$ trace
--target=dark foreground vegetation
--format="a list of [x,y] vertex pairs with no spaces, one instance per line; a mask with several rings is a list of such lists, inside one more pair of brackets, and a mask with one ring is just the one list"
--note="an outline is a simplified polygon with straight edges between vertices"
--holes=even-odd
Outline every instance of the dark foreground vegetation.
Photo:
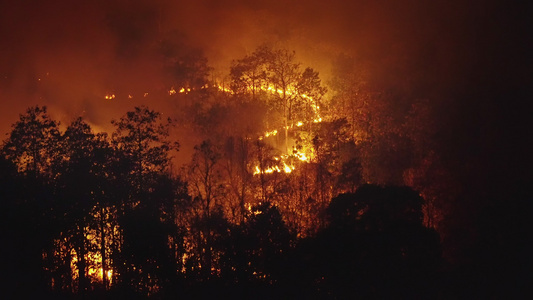
[[[95,134],[83,119],[77,119],[62,133],[43,107],[33,107],[23,114],[4,143],[1,161],[2,219],[4,228],[2,240],[5,291],[19,296],[69,298],[208,298],[219,297],[240,299],[319,298],[331,299],[362,298],[439,299],[502,296],[519,296],[521,291],[507,289],[521,283],[495,280],[497,271],[513,280],[522,271],[510,260],[492,260],[491,264],[453,263],[443,257],[441,236],[424,222],[425,200],[413,188],[362,184],[354,178],[347,191],[322,204],[310,197],[297,205],[282,185],[304,178],[301,174],[263,174],[241,178],[241,185],[256,197],[226,198],[222,178],[215,175],[216,166],[228,152],[216,152],[208,141],[197,146],[193,161],[182,177],[170,171],[170,152],[178,146],[168,141],[167,128],[159,114],[146,108],[138,108],[113,123],[117,129],[110,138],[104,133]],[[479,263],[488,263],[497,249],[478,249]],[[494,234],[506,232],[506,228],[494,228]],[[272,191],[265,187],[273,184],[277,185]],[[525,253],[508,253],[520,257]]]

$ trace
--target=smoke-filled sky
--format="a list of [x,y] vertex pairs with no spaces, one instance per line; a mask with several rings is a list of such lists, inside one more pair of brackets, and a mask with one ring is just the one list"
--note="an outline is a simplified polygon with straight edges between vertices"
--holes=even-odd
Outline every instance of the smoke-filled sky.
[[[251,52],[260,44],[267,43],[295,50],[299,61],[320,71],[325,83],[329,80],[333,61],[340,55],[352,57],[370,70],[370,80],[381,89],[393,89],[413,98],[428,98],[451,120],[450,129],[445,135],[450,140],[460,130],[457,139],[468,144],[471,136],[487,125],[491,131],[523,114],[512,108],[524,98],[525,87],[531,84],[531,35],[526,31],[531,10],[526,7],[492,1],[353,0],[303,1],[290,0],[228,1],[202,0],[197,1],[145,0],[42,1],[32,0],[16,1],[0,0],[0,132],[3,136],[26,108],[36,104],[48,106],[51,114],[65,124],[81,114],[97,129],[109,129],[109,121],[123,114],[135,105],[144,104],[156,109],[164,109],[165,105],[154,97],[143,97],[144,92],[163,87],[164,78],[155,49],[159,40],[173,36],[185,47],[203,50],[213,68],[213,78],[223,79],[227,75],[230,62]],[[133,100],[124,99],[104,100],[107,92],[126,91],[134,96]],[[491,120],[496,116],[496,126]]]

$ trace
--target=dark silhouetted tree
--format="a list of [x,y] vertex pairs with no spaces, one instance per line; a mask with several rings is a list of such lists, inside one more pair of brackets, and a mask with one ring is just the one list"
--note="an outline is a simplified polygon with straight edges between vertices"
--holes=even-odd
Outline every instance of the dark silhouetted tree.
[[[69,251],[74,250],[78,280],[77,289],[80,294],[84,294],[89,290],[90,282],[88,275],[89,268],[98,269],[100,266],[105,274],[108,270],[109,253],[106,249],[111,248],[105,241],[110,239],[106,235],[107,228],[112,221],[109,215],[109,207],[114,206],[109,197],[111,193],[110,179],[108,175],[110,171],[110,162],[113,153],[106,134],[95,134],[87,123],[82,118],[78,118],[67,127],[60,140],[60,150],[61,156],[53,167],[57,178],[56,184],[58,201],[58,211],[62,216],[61,235],[68,237],[66,246]],[[87,258],[90,251],[94,253],[98,252],[101,256],[101,266],[89,265]],[[99,251],[95,251],[95,243],[87,239],[90,234],[93,229],[92,236],[99,239]],[[108,286],[107,276],[102,276],[104,289]],[[69,272],[71,261],[63,262],[69,265]],[[65,274],[71,278],[74,274]]]
[[277,207],[268,202],[263,202],[252,207],[246,225],[246,232],[250,239],[252,248],[249,254],[248,259],[252,273],[255,278],[267,281],[273,281],[277,280],[283,271],[282,259],[284,252],[288,251],[295,236],[289,230],[285,224]]
[[20,171],[29,174],[33,174],[37,177],[50,171],[50,163],[53,159],[57,145],[57,140],[59,136],[59,123],[51,119],[47,112],[46,106],[36,106],[28,108],[25,114],[21,114],[19,121],[12,125],[13,128],[8,138],[4,143],[3,149],[8,159],[16,163]]
[[168,140],[170,123],[170,119],[165,122],[163,121],[160,113],[143,106],[139,107],[135,107],[134,111],[127,112],[126,115],[117,120],[113,120],[112,124],[116,126],[116,130],[113,134],[113,142],[115,147],[124,155],[123,159],[128,162],[125,166],[131,167],[125,174],[130,181],[137,195],[145,193],[154,179],[153,175],[162,173],[166,171],[170,164],[170,158],[169,154],[171,150],[177,149],[179,144]]
[[[121,225],[121,239],[122,245],[120,255],[117,260],[119,264],[120,284],[123,290],[130,290],[145,296],[152,295],[158,292],[165,283],[162,273],[169,275],[168,269],[163,266],[169,266],[168,259],[172,256],[170,251],[176,245],[169,245],[169,239],[177,237],[176,229],[169,225],[162,213],[163,209],[172,207],[171,203],[177,200],[173,190],[172,180],[165,180],[169,176],[170,156],[170,150],[177,150],[178,143],[168,141],[170,120],[163,121],[160,113],[144,107],[136,107],[134,111],[127,112],[121,119],[111,122],[116,126],[116,130],[113,134],[113,141],[118,160],[115,169],[117,178],[126,188],[122,196],[122,203],[119,215],[119,221]],[[175,212],[166,211],[165,213],[175,217]]]
[[306,239],[299,244],[297,254],[300,258],[296,263],[302,271],[303,285],[314,289],[324,297],[342,298],[356,294],[366,298],[394,297],[407,298],[429,297],[433,294],[426,288],[436,283],[435,275],[438,269],[440,260],[440,241],[436,232],[423,226],[421,206],[423,201],[418,193],[407,187],[383,187],[372,185],[363,185],[352,194],[342,194],[332,200],[328,208],[329,224],[316,237]]
[[[28,108],[12,126],[8,139],[3,142],[2,153],[10,166],[16,166],[18,173],[14,178],[18,178],[16,188],[17,192],[13,214],[19,222],[14,223],[9,226],[18,226],[13,230],[20,233],[20,238],[26,242],[19,244],[20,255],[25,256],[25,263],[20,267],[27,272],[27,282],[35,287],[37,291],[44,291],[44,286],[53,284],[49,273],[45,273],[45,268],[49,267],[53,257],[53,237],[58,229],[57,222],[59,217],[54,209],[53,191],[52,182],[54,175],[51,171],[52,162],[58,157],[57,148],[57,143],[59,135],[58,122],[54,120],[48,115],[46,107],[35,106]],[[23,293],[31,293],[31,291],[20,291]]]
[[212,214],[219,215],[221,212],[221,208],[222,176],[220,161],[222,157],[222,154],[219,147],[210,141],[204,141],[199,145],[195,146],[195,150],[192,161],[187,167],[187,180],[189,185],[189,189],[192,195],[195,207],[192,217],[193,224],[196,224],[197,229],[194,234],[193,240],[195,241],[196,257],[201,266],[201,269],[205,276],[210,277],[214,260],[213,255],[213,230],[215,229],[210,227],[213,223]]

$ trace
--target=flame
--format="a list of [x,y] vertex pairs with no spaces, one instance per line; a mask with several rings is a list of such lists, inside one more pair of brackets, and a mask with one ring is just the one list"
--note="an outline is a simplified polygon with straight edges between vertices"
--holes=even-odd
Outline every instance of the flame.
[[[79,270],[78,265],[80,258],[80,254],[73,248],[70,249],[70,266],[72,279],[78,279],[80,275],[80,272],[86,272],[87,279],[93,283],[104,282],[104,277],[109,285],[113,284],[114,271],[111,266],[110,248],[113,243],[113,236],[119,235],[119,228],[111,223],[107,223],[105,228],[106,232],[105,241],[106,239],[106,263],[107,265],[104,270],[104,265],[101,250],[97,248],[102,244],[100,240],[101,236],[97,229],[86,226],[84,230],[86,242],[88,243],[86,251],[83,256],[86,263],[86,270]],[[58,243],[58,249],[54,255],[61,255],[61,249],[65,249],[66,245],[61,239],[57,239],[53,242]],[[94,207],[91,215],[96,218],[100,218],[102,213],[99,208]],[[112,213],[108,211],[104,213],[107,220]]]
[[[104,273],[102,268],[99,268],[96,270],[92,268],[89,268],[88,272],[89,276],[95,276],[96,273],[98,275],[96,275],[100,281],[103,281],[103,273]],[[114,270],[106,270],[106,278],[108,282],[110,282],[112,281],[113,271]]]
[[[258,87],[259,90],[275,95],[298,96],[308,101],[309,104],[313,111],[314,117],[306,122],[307,121],[300,120],[295,123],[281,127],[287,131],[288,130],[294,127],[301,127],[307,123],[318,123],[322,122],[322,118],[320,114],[320,108],[314,98],[306,94],[299,94],[294,86],[290,86],[285,90],[280,89],[271,84],[272,85],[262,85]],[[285,160],[289,158],[289,155],[282,155],[281,158],[277,157],[272,158],[277,161],[279,165],[271,166],[262,169],[258,166],[254,167],[253,175],[279,173],[283,173],[288,174],[295,170],[295,166],[292,164],[288,164]],[[313,156],[312,149],[308,149],[309,153],[304,152],[293,149],[293,153],[292,156],[302,162],[309,163]],[[261,140],[268,137],[278,135],[278,129],[267,131],[257,138]],[[214,85],[219,91],[231,94],[234,94],[234,91],[222,85]],[[246,88],[250,91],[257,89],[257,87],[250,86]],[[181,88],[180,93],[191,91]]]
[[283,163],[284,167],[284,169],[283,169],[286,174],[287,172],[287,174],[292,172],[295,168],[295,167],[291,165],[292,166],[287,165],[284,161]]
[[[277,88],[273,85],[261,85],[259,88],[260,90],[274,94],[293,96],[297,95],[304,99],[308,100],[310,105],[313,110],[315,117],[313,120],[314,123],[318,123],[322,121],[319,110],[321,109],[314,99],[306,94],[299,94],[294,87],[289,86],[285,91]],[[229,88],[225,87],[221,85],[215,85],[218,89],[220,91],[232,94],[235,92]],[[303,126],[304,122],[299,120],[296,124],[297,127]],[[181,88],[180,93],[186,92],[184,91],[190,92],[190,89]],[[251,92],[255,87],[250,86],[246,88]]]
[[276,130],[272,130],[274,131],[266,132],[265,135],[266,137],[270,136],[274,136],[277,135],[278,131]]
[[116,95],[115,97],[115,94],[107,94],[105,97],[106,100],[110,100],[115,99]]
[[280,170],[279,166],[274,166],[268,167],[265,169],[261,170],[259,166],[255,166],[255,170],[253,173],[253,175],[264,174],[270,174],[275,173],[273,172],[279,173],[281,172],[281,168]]
[[232,89],[219,85],[214,86],[217,87],[219,91],[228,93],[230,94],[234,94],[233,90],[230,90]]
[[310,159],[306,154],[301,152],[297,152],[296,154],[295,152],[295,156],[301,161],[308,162],[310,161]]
[[264,133],[264,135],[259,137],[258,139],[261,140],[265,137],[274,136],[278,134],[278,131],[276,130],[271,130],[273,131],[268,131]]
[[253,175],[256,175],[261,174],[261,170],[260,170],[259,166],[255,166],[255,171],[254,169]]
[[[91,280],[102,282],[104,277],[103,276],[104,272],[102,266],[102,255],[98,252],[90,251],[84,255],[87,266],[87,276],[94,279]],[[72,275],[74,279],[79,278],[79,274],[80,270],[78,270],[77,265],[79,259],[78,255],[74,249],[72,249],[71,254],[70,267],[72,271]],[[113,273],[113,269],[107,269],[105,273],[106,275],[107,282],[112,283]],[[87,239],[91,240],[91,243],[93,243],[94,236],[88,233]]]
[[[253,175],[266,174],[279,173],[283,173],[288,174],[295,170],[295,166],[291,164],[287,164],[285,161],[281,161],[280,165],[276,165],[270,166],[262,170],[259,166],[255,166],[254,169]],[[281,159],[274,156],[274,160],[278,161]]]
[[[100,254],[101,253],[92,253],[88,255],[89,260],[88,261],[90,264],[88,268],[87,273],[89,277],[94,277],[99,281],[103,281],[103,279],[104,271],[102,267],[98,267],[102,262],[102,258]],[[108,268],[105,272],[107,281],[111,283],[112,281],[113,274],[113,270]]]

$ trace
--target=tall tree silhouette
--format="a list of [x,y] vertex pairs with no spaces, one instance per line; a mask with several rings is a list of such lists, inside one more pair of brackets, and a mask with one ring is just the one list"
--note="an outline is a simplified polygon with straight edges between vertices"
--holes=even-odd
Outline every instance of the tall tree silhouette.
[[47,264],[43,258],[49,259],[53,256],[52,238],[57,229],[58,216],[54,210],[52,180],[51,163],[57,156],[57,143],[59,135],[58,123],[49,116],[46,107],[35,106],[27,109],[25,113],[20,115],[19,120],[13,124],[8,139],[4,141],[2,151],[6,159],[16,166],[19,174],[22,175],[20,182],[24,188],[20,189],[18,197],[20,202],[16,206],[21,209],[19,217],[24,221],[19,227],[26,243],[21,249],[27,260],[29,282],[35,285],[37,290],[41,290],[44,284],[50,283],[50,278],[45,274],[44,269]]
[[222,178],[220,161],[222,156],[219,146],[208,140],[196,146],[192,161],[187,168],[187,179],[189,184],[189,188],[195,204],[195,209],[192,216],[192,224],[197,227],[194,238],[197,251],[197,258],[202,266],[202,270],[208,277],[211,272],[213,261],[213,236],[214,232],[213,223],[221,214],[221,206]]
[[[121,229],[122,245],[120,259],[120,266],[121,284],[124,290],[130,289],[146,296],[156,293],[161,287],[162,279],[158,269],[165,264],[161,260],[168,256],[168,231],[162,221],[161,200],[157,195],[161,196],[162,178],[169,175],[170,158],[170,151],[178,149],[178,143],[169,141],[169,128],[171,124],[170,120],[163,121],[160,113],[141,106],[127,113],[122,118],[111,122],[117,128],[113,135],[113,142],[118,158],[116,171],[128,181],[121,181],[127,188],[124,192],[121,208],[119,214]],[[170,201],[174,201],[172,193],[164,196],[170,197]]]
[[[43,271],[42,253],[47,244],[46,239],[50,238],[49,228],[46,224],[41,209],[45,205],[38,205],[32,191],[27,188],[36,183],[17,172],[18,167],[13,161],[9,160],[2,154],[0,158],[0,196],[2,200],[0,213],[2,233],[0,240],[2,245],[0,252],[2,256],[6,258],[3,264],[4,274],[4,291],[12,296],[33,298],[48,293],[48,286],[46,286],[46,275]],[[29,285],[33,289],[27,289]]]
[[[112,222],[109,211],[112,204],[109,199],[110,189],[110,179],[107,174],[110,170],[109,162],[112,156],[111,148],[106,134],[95,134],[87,123],[81,118],[77,118],[67,128],[60,141],[60,150],[61,156],[57,161],[54,167],[54,172],[57,177],[56,185],[60,213],[63,215],[62,234],[68,236],[68,249],[74,249],[78,281],[78,290],[82,295],[89,289],[90,279],[88,275],[89,268],[95,269],[102,268],[102,283],[105,289],[108,284],[107,279],[108,264],[110,254],[105,250],[111,247],[105,242],[109,239],[107,226]],[[98,252],[101,257],[100,266],[93,265],[97,262],[87,262],[88,252],[94,253]],[[87,238],[90,234],[101,241],[96,245]],[[99,251],[95,251],[95,246],[99,246]]]
[[124,156],[123,159],[128,162],[130,168],[126,174],[130,181],[137,195],[141,195],[153,180],[153,175],[166,171],[170,164],[170,159],[169,152],[173,149],[178,149],[179,143],[168,141],[170,123],[170,118],[165,122],[162,120],[161,113],[151,110],[144,106],[140,106],[129,112],[118,120],[113,120],[111,124],[115,125],[116,129],[112,136],[114,145]]
[[267,282],[279,280],[278,279],[283,271],[282,259],[284,252],[288,251],[294,238],[294,236],[287,227],[277,207],[268,202],[263,202],[252,207],[246,226],[246,231],[252,243],[252,247],[250,250],[248,259],[253,276]]
[[329,297],[338,297],[343,298],[356,293],[364,297],[387,297],[396,296],[409,298],[430,296],[424,286],[434,284],[434,274],[438,269],[440,258],[440,241],[436,232],[423,226],[422,221],[422,199],[418,193],[407,187],[383,187],[372,185],[363,185],[352,194],[342,194],[332,200],[328,208],[329,225],[320,232],[316,238],[311,238],[299,245],[299,254],[304,259],[299,262],[309,266],[310,274],[302,274],[302,278],[306,278]]
[[59,135],[59,122],[52,120],[47,112],[47,107],[34,106],[27,109],[26,113],[20,115],[19,121],[12,125],[13,128],[8,138],[5,142],[3,148],[8,159],[16,163],[20,171],[24,172],[27,174],[33,174],[36,178],[50,170],[50,162],[56,148]]

